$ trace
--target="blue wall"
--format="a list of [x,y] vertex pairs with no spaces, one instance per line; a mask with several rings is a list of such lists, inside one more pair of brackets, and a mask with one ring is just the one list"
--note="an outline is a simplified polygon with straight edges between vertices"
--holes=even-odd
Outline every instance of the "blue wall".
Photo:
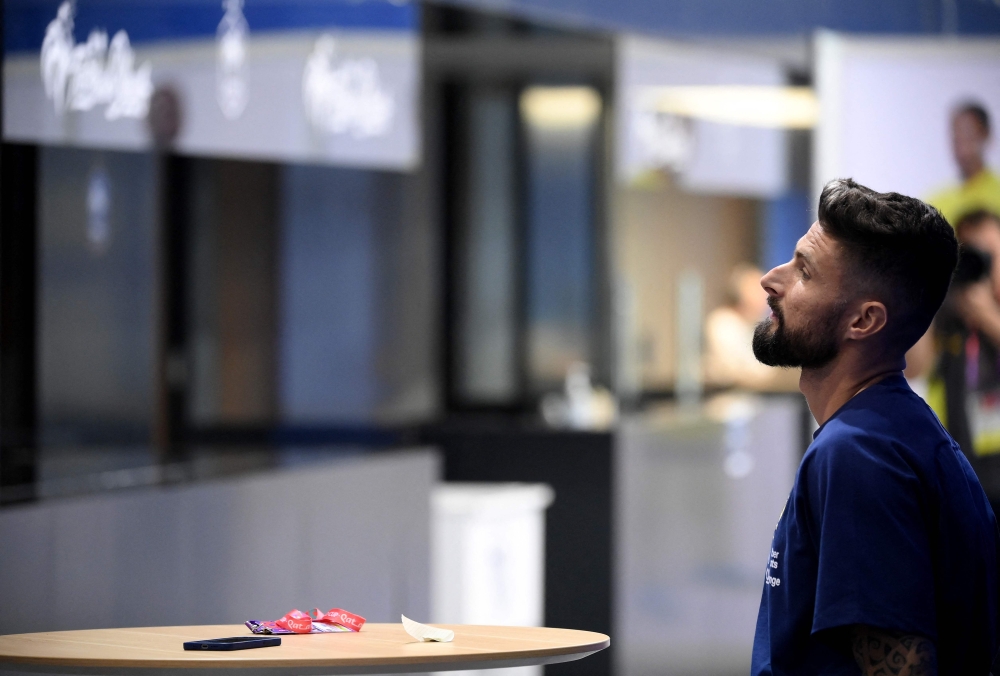
[[761,228],[760,235],[760,265],[766,271],[791,260],[798,239],[806,233],[815,217],[815,208],[805,191],[790,191],[784,195],[764,202],[762,206],[763,212],[760,221]]
[[594,175],[591,161],[596,134],[594,123],[583,127],[556,130],[530,125],[527,132],[528,158],[526,189],[527,240],[526,244],[529,377],[532,385],[539,390],[562,382],[569,364],[576,361],[594,362],[595,355],[591,343],[593,296]]
[[374,179],[373,172],[317,166],[287,165],[283,171],[282,235],[280,261],[279,398],[282,418],[288,423],[304,423],[370,419],[378,401],[376,368],[377,332],[375,225],[373,221]]
[[[68,148],[43,148],[39,155],[39,210],[38,347],[40,432],[44,443],[77,443],[87,438],[127,440],[145,444],[151,431],[149,425],[154,409],[156,260],[156,164],[151,154],[86,151]],[[96,171],[105,174],[109,191],[106,238],[98,244],[88,236],[88,186]]]

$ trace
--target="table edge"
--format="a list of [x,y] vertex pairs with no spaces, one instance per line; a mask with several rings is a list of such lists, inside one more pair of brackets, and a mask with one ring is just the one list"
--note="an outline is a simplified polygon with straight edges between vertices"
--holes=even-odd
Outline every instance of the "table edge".
[[[251,660],[230,659],[225,661],[215,659],[159,660],[143,660],[137,663],[119,659],[26,656],[0,654],[0,671],[16,671],[18,667],[27,667],[31,670],[44,671],[44,667],[61,669],[65,673],[86,673],[92,669],[102,669],[104,674],[109,669],[120,669],[131,674],[147,671],[179,670],[184,671],[207,669],[212,670],[236,668],[246,670],[297,670],[304,675],[309,670],[322,670],[315,673],[335,673],[334,670],[376,667],[381,670],[369,673],[391,673],[393,667],[411,667],[429,664],[439,665],[434,670],[448,670],[448,664],[463,664],[458,669],[470,669],[467,664],[493,665],[497,668],[522,665],[509,665],[500,663],[548,664],[585,658],[610,646],[610,637],[604,634],[582,630],[571,630],[591,634],[597,641],[569,646],[547,647],[526,649],[495,656],[469,654],[451,655],[409,655],[392,658],[349,657],[288,660],[263,660],[259,658]],[[9,634],[2,637],[7,637],[32,634]]]
[[[0,663],[0,674],[31,674],[39,676],[63,676],[67,675],[90,676],[218,676],[218,668],[195,667],[186,669],[174,668],[82,667],[63,667],[48,665],[6,664]],[[241,676],[288,676],[290,668],[296,676],[338,676],[372,674],[412,674],[415,666],[412,662],[361,666],[310,667],[298,668],[293,667],[241,669]],[[590,656],[600,651],[587,652],[536,658],[514,659],[500,659],[491,661],[432,663],[433,672],[461,671],[532,666],[541,666],[571,662]]]

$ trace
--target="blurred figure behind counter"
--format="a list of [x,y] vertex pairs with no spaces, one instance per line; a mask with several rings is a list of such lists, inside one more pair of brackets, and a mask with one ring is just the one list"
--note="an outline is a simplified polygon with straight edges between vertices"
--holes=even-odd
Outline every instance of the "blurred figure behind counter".
[[991,123],[989,114],[984,106],[970,100],[956,107],[951,117],[951,136],[953,153],[962,182],[937,192],[928,198],[927,202],[936,207],[953,227],[965,215],[978,210],[1000,213],[1000,177],[985,165],[985,152],[991,141]]
[[748,263],[738,263],[729,275],[727,291],[727,304],[719,307],[708,314],[705,325],[706,352],[704,362],[706,383],[718,387],[735,387],[748,390],[798,392],[799,369],[784,369],[764,365],[755,358],[751,345],[754,328],[768,313],[767,294],[761,286],[762,270]]
[[[981,212],[1000,214],[1000,177],[985,164],[985,153],[991,142],[991,118],[985,107],[976,101],[968,101],[955,107],[950,120],[950,129],[953,154],[962,182],[932,194],[925,201],[938,209],[953,227],[970,214]],[[933,328],[906,354],[907,367],[905,375],[915,391],[931,403],[937,413],[945,420],[943,394],[935,391],[931,372],[939,356],[932,336]],[[955,437],[962,443],[961,431]]]
[[960,218],[956,224],[956,233],[963,248],[947,299],[935,319],[934,327],[940,352],[935,372],[935,383],[943,386],[943,393],[936,388],[928,399],[951,434],[967,454],[994,506],[1000,505],[1000,375],[1000,267],[995,263],[1000,257],[1000,216],[986,211],[975,211]]

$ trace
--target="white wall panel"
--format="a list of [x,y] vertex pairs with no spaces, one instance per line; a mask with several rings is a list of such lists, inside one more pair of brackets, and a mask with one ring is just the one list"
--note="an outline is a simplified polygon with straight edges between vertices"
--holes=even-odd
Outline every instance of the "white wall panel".
[[[970,99],[984,103],[994,120],[1000,119],[1000,40],[925,38],[858,38],[824,32],[817,37],[816,85],[821,107],[820,120],[814,139],[815,147],[813,190],[817,199],[823,185],[833,178],[850,177],[876,190],[897,192],[921,198],[960,179],[950,145],[950,114],[955,105]],[[995,169],[1000,167],[1000,144],[995,141],[988,150],[987,163]]]
[[248,619],[276,619],[291,609],[344,607],[374,622],[397,621],[401,612],[416,618],[430,617],[430,491],[439,474],[438,454],[428,450],[363,455],[308,467],[220,481],[99,494],[0,510],[0,634],[123,626],[240,623]]

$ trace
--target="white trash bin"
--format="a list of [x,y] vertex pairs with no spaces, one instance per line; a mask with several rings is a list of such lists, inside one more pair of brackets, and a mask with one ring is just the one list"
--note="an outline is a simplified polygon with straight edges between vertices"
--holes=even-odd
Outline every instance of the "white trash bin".
[[[554,491],[546,484],[493,483],[443,483],[436,486],[432,494],[432,586],[431,595],[432,621],[444,624],[542,626],[544,621],[544,560],[545,510],[554,500]],[[521,667],[480,672],[472,671],[446,673],[491,676],[540,676],[542,667]]]

